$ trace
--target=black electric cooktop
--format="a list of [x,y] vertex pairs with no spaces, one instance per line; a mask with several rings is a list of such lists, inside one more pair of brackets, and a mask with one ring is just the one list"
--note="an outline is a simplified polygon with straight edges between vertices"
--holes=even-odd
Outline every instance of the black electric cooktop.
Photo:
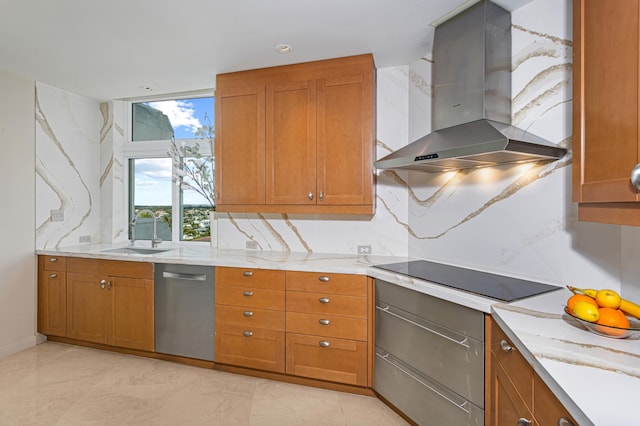
[[560,287],[489,273],[422,260],[381,265],[375,265],[375,267],[419,279],[502,301],[509,302],[559,289]]

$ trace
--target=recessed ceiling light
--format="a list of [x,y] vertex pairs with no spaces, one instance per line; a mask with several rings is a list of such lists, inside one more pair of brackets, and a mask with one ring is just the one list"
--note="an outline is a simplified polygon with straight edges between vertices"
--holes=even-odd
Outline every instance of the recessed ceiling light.
[[140,89],[144,91],[149,92],[153,91],[153,88],[150,86],[146,86],[142,85],[144,86],[140,86]]
[[275,50],[279,53],[282,54],[286,54],[290,53],[292,49],[290,45],[286,44],[278,44],[275,46]]

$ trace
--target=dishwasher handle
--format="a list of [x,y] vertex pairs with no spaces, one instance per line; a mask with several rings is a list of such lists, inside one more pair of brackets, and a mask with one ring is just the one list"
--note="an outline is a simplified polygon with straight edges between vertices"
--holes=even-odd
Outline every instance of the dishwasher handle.
[[185,273],[171,272],[163,271],[162,274],[163,278],[177,279],[181,280],[202,281],[206,281],[206,274],[195,274]]

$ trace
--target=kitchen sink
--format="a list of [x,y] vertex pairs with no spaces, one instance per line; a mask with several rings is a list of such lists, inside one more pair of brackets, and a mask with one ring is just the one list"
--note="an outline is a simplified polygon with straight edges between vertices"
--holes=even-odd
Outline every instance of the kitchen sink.
[[171,248],[161,248],[139,247],[122,247],[122,248],[103,250],[103,252],[117,253],[132,254],[130,253],[143,254],[154,254],[166,252],[174,249]]

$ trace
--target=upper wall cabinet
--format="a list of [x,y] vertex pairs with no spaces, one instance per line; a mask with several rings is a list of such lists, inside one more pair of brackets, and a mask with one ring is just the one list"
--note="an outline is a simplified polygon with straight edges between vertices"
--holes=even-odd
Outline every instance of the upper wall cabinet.
[[[619,0],[612,2],[604,2],[600,0],[574,0],[573,127],[573,200],[579,203],[579,220],[606,223],[640,226],[640,201],[639,192],[632,182],[635,167],[640,161],[640,148],[638,119],[639,109],[639,0]],[[635,183],[640,186],[640,169]]]
[[375,143],[375,71],[371,54],[351,57],[217,75],[215,103],[216,137],[215,149],[216,167],[216,211],[225,212],[308,213],[319,214],[374,214],[375,184],[373,166]]

